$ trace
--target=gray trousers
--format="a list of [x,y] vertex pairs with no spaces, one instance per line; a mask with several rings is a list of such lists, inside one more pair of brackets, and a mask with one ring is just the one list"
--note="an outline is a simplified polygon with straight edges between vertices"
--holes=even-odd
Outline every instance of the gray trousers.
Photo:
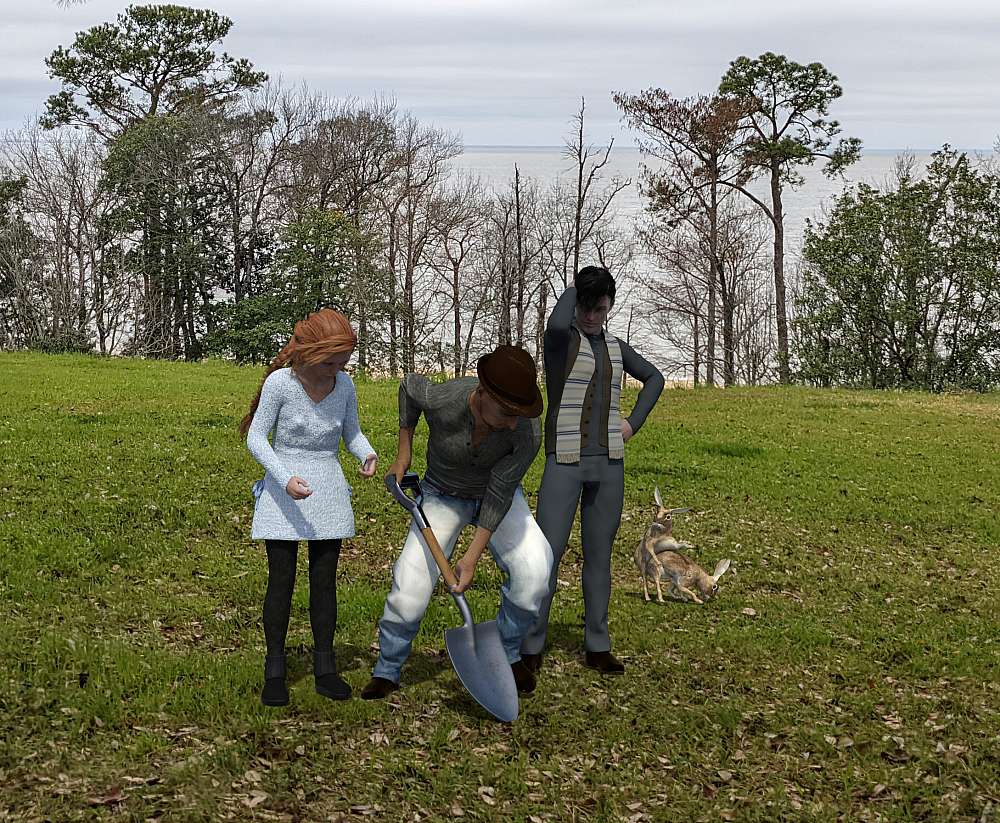
[[585,650],[593,652],[609,651],[608,614],[611,586],[611,553],[623,510],[624,487],[623,460],[611,460],[606,456],[582,456],[580,463],[558,464],[554,455],[548,454],[539,491],[536,520],[553,551],[553,565],[546,596],[542,602],[537,621],[522,641],[521,654],[539,654],[544,650],[550,610],[558,579],[558,571],[579,505],[581,517],[581,536],[583,551],[582,583],[585,615]]

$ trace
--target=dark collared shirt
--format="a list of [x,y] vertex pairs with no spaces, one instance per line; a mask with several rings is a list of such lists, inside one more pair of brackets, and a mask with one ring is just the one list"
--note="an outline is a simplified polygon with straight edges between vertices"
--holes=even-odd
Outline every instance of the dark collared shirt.
[[480,385],[476,377],[459,378],[435,385],[419,374],[408,374],[401,382],[399,392],[399,419],[401,428],[415,428],[422,413],[428,422],[427,469],[425,479],[445,494],[460,497],[482,499],[477,524],[490,531],[495,531],[510,507],[515,491],[541,445],[541,432],[538,419],[521,418],[515,430],[490,431],[478,446],[473,446],[472,439],[475,421],[469,405],[469,395]]

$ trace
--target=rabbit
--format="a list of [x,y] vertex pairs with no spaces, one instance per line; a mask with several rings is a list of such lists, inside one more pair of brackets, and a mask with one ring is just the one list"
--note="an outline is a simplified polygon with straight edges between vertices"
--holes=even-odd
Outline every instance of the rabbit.
[[[668,509],[664,507],[659,489],[655,486],[654,499],[657,508],[653,521],[646,530],[635,551],[635,562],[642,578],[645,600],[650,601],[647,582],[650,578],[656,582],[658,602],[663,602],[661,583],[663,569],[656,557],[656,551],[652,548],[656,541],[663,540],[675,542],[672,537],[673,515],[688,511],[688,508],[680,508]],[[688,544],[677,544],[675,548],[694,548]]]
[[668,594],[676,599],[689,599],[698,604],[705,602],[693,590],[698,589],[704,599],[714,596],[718,590],[718,580],[729,568],[732,562],[728,559],[720,560],[716,566],[713,575],[709,575],[680,550],[694,548],[693,544],[675,539],[672,535],[672,516],[690,509],[666,509],[663,505],[658,487],[653,491],[657,509],[653,522],[647,529],[635,552],[635,563],[642,579],[645,600],[649,602],[648,579],[656,582],[658,602],[663,602],[661,580],[670,580]]
[[656,560],[661,570],[661,576],[670,581],[669,596],[681,600],[687,599],[699,605],[718,593],[718,579],[730,568],[731,563],[730,559],[722,559],[716,565],[714,572],[710,575],[686,555],[670,547],[670,543],[657,545]]

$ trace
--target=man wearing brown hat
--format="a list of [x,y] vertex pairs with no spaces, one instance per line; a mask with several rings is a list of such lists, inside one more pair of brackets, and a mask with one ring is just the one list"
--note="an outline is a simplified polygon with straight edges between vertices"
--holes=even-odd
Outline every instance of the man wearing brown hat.
[[[445,554],[450,557],[462,528],[476,523],[474,538],[455,569],[460,582],[455,592],[464,591],[471,583],[477,561],[487,545],[505,576],[497,624],[519,691],[533,691],[536,678],[520,660],[521,639],[536,620],[552,568],[552,553],[527,504],[519,484],[541,445],[540,415],[543,407],[534,360],[524,349],[504,345],[478,361],[477,376],[433,384],[421,375],[409,374],[402,380],[399,392],[400,429],[397,456],[389,471],[400,480],[411,464],[413,433],[422,412],[428,422],[427,469],[421,484],[421,507]],[[393,572],[393,584],[379,622],[380,652],[371,680],[360,693],[363,699],[380,699],[399,688],[400,674],[439,576],[438,568],[416,525],[412,525]]]

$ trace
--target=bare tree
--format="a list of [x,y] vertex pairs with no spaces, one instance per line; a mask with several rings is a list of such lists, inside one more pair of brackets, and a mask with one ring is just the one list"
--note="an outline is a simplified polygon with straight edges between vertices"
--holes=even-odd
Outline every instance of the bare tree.
[[441,279],[442,288],[440,293],[451,314],[452,320],[451,338],[452,370],[455,377],[465,375],[469,365],[469,352],[468,343],[471,339],[471,330],[476,324],[487,302],[488,286],[476,277],[475,264],[482,247],[481,227],[486,213],[486,193],[481,180],[458,175],[440,199],[435,215],[435,253],[430,259],[430,265]]
[[767,223],[760,211],[740,209],[736,201],[727,201],[721,210],[719,225],[719,290],[722,312],[722,348],[721,367],[724,385],[729,386],[737,382],[753,385],[761,382],[772,372],[771,359],[775,351],[773,335],[773,290],[770,282]]
[[44,337],[47,325],[46,299],[42,290],[44,258],[42,244],[32,231],[24,217],[21,199],[27,184],[26,178],[12,177],[10,168],[0,168],[0,344],[5,348],[17,348]]
[[581,98],[581,105],[578,113],[574,118],[576,129],[573,137],[566,141],[565,156],[574,161],[576,185],[573,218],[573,252],[571,273],[575,273],[579,268],[581,249],[592,233],[603,222],[617,195],[631,184],[630,180],[612,179],[607,187],[598,192],[593,187],[602,180],[602,171],[608,163],[615,139],[610,139],[602,154],[593,145],[586,142],[585,133],[585,99]]
[[[540,224],[545,227],[545,242],[542,248],[543,255],[538,262],[540,282],[537,291],[534,344],[537,363],[542,364],[543,335],[550,296],[556,296],[570,284],[583,259],[593,260],[613,272],[620,286],[627,280],[633,258],[630,240],[616,225],[615,200],[631,184],[630,180],[613,177],[605,184],[605,176],[614,144],[613,137],[601,150],[587,142],[585,123],[585,100],[581,99],[580,109],[573,119],[575,128],[565,141],[564,156],[572,162],[567,175],[561,175],[551,182],[542,196]],[[624,309],[628,300],[616,302],[616,312]]]
[[432,205],[439,195],[441,185],[449,170],[448,161],[460,153],[461,148],[456,137],[441,130],[422,126],[408,113],[400,119],[397,131],[397,148],[401,158],[399,169],[392,179],[392,188],[378,194],[385,222],[387,260],[390,277],[390,370],[397,374],[399,364],[397,346],[401,342],[403,371],[414,371],[416,362],[419,335],[427,335],[430,330],[420,321],[429,307],[418,302],[418,295],[424,284],[418,282],[424,260],[424,252],[433,232]]
[[[768,312],[772,306],[770,289],[767,284],[766,228],[761,217],[754,211],[741,210],[732,199],[718,212],[715,236],[718,270],[714,271],[708,251],[711,233],[706,216],[678,224],[672,232],[665,232],[654,218],[641,232],[644,248],[660,269],[643,278],[651,305],[651,329],[662,336],[675,351],[669,362],[669,370],[692,369],[695,386],[702,382],[702,370],[705,382],[715,381],[716,366],[720,366],[724,385],[733,385],[740,377],[757,383],[767,371],[758,359],[774,350],[767,342]],[[719,333],[718,324],[708,324],[711,309],[709,298],[713,282],[721,305],[722,353],[718,358],[719,347],[710,338]],[[709,364],[709,357],[717,357],[718,363]]]
[[235,303],[258,292],[258,273],[266,262],[265,252],[271,237],[287,218],[287,195],[296,149],[320,115],[321,101],[302,88],[290,89],[271,82],[252,95],[238,100],[222,121],[216,137],[221,150],[210,155],[213,183],[219,188],[227,214],[232,272],[229,284]]
[[719,245],[719,208],[732,189],[725,188],[727,183],[742,185],[750,176],[740,152],[740,124],[748,109],[745,103],[717,96],[676,99],[661,89],[648,89],[638,95],[615,94],[614,98],[630,124],[640,130],[639,146],[644,155],[659,160],[657,168],[644,167],[645,191],[651,212],[657,215],[663,230],[669,231],[680,221],[707,222],[707,254],[711,271],[708,280],[706,330],[707,349],[706,382],[714,386],[716,326],[718,311],[718,287],[722,279]]
[[[304,195],[310,206],[324,208],[334,207],[344,212],[352,222],[359,237],[370,239],[384,239],[382,204],[403,167],[406,158],[396,141],[401,118],[392,99],[376,98],[362,103],[354,99],[324,106],[324,113],[310,135],[299,147],[299,180],[293,188],[301,202]],[[354,305],[358,326],[358,365],[361,370],[368,369],[378,347],[378,329],[392,309],[386,294],[390,290],[389,271],[372,260],[368,252],[369,244],[355,248],[352,270]]]
[[662,338],[669,346],[664,365],[665,377],[681,373],[686,376],[690,367],[695,387],[700,384],[705,353],[704,328],[707,311],[707,281],[710,276],[706,271],[704,254],[700,242],[688,232],[665,234],[656,226],[640,228],[640,239],[646,252],[658,266],[658,270],[644,276],[646,314],[644,321],[653,333]]
[[[12,136],[0,149],[0,163],[24,181],[23,217],[41,255],[32,271],[36,281],[29,291],[24,283],[21,294],[31,293],[46,321],[29,340],[74,337],[80,346],[95,333],[98,348],[103,354],[114,350],[122,333],[122,311],[130,296],[120,268],[121,247],[108,228],[108,217],[114,200],[101,183],[104,146],[92,135],[46,134],[37,129],[29,129]],[[29,270],[19,267],[20,276],[27,276]]]

